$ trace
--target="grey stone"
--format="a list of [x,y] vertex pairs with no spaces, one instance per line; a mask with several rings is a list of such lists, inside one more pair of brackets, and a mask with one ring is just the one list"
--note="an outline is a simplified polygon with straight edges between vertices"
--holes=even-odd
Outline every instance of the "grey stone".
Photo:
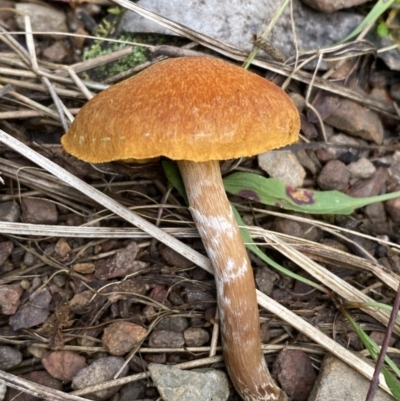
[[[273,17],[280,3],[275,0],[232,0],[228,2],[216,0],[195,0],[186,5],[179,0],[139,0],[137,4],[156,13],[190,28],[196,31],[245,50],[249,50],[253,47],[250,41],[253,34],[261,35]],[[294,18],[297,40],[299,50],[306,50],[323,48],[339,41],[346,36],[362,21],[364,17],[353,12],[337,12],[333,14],[322,14],[302,4],[297,0],[293,0]],[[287,7],[275,25],[269,38],[272,44],[287,57],[294,56],[295,50],[291,26],[290,9]],[[172,32],[161,26],[132,12],[128,11],[121,20],[118,31],[135,32],[152,32],[172,34]]]
[[148,343],[149,347],[156,348],[179,348],[184,346],[185,344],[183,333],[176,332],[167,330],[155,330],[149,335]]
[[384,224],[387,220],[385,209],[383,202],[377,202],[366,206],[364,210],[366,214],[373,224]]
[[50,293],[47,289],[43,289],[31,299],[29,303],[22,305],[15,314],[10,317],[9,323],[14,330],[18,330],[22,328],[28,328],[36,326],[42,323],[46,320],[50,313],[49,306],[52,299],[52,295]]
[[300,94],[296,92],[291,92],[293,93],[289,93],[289,95],[295,106],[299,112],[300,113],[302,113],[306,107],[306,102],[304,97]]
[[[378,57],[384,61],[388,68],[392,70],[399,71],[400,69],[400,53],[398,49],[393,49],[393,50],[382,52],[378,54]],[[368,34],[366,39],[372,42],[376,47],[378,49],[387,48],[385,47],[393,46],[394,42],[388,37],[380,37],[374,33],[375,29],[371,29],[372,32],[369,36]]]
[[351,146],[354,145],[358,145],[367,144],[365,141],[358,139],[352,137],[342,133],[341,133],[330,136],[329,143],[344,145],[348,145],[345,147],[331,147],[327,148],[327,152],[331,154],[336,158],[345,153],[350,152],[356,156],[359,156],[362,152],[358,149]]
[[[80,370],[72,381],[72,389],[79,389],[95,385],[112,379],[125,362],[123,358],[117,357],[107,357],[103,358],[100,358],[96,360],[89,366]],[[98,391],[93,394],[96,398],[94,399],[107,399],[118,391],[121,386],[118,386]],[[126,365],[118,377],[125,377],[129,369]]]
[[295,153],[297,159],[301,165],[313,175],[316,175],[319,170],[321,169],[321,165],[320,163],[313,152],[308,152],[304,149],[300,149],[294,152],[294,155]]
[[191,327],[186,330],[183,333],[186,345],[186,346],[191,347],[198,347],[203,345],[209,341],[209,333],[204,329],[197,327]]
[[8,346],[0,346],[0,369],[5,370],[12,368],[22,362],[22,353],[16,349],[12,347]]
[[107,280],[118,277],[123,277],[130,273],[140,270],[141,264],[136,262],[136,258],[139,248],[136,242],[132,242],[125,248],[117,251],[112,257],[98,260],[95,264],[95,277],[100,280]]
[[306,173],[296,157],[291,151],[277,151],[271,151],[258,155],[258,163],[261,169],[268,173],[273,178],[275,178],[283,182],[287,185],[295,187],[302,187]]
[[184,269],[188,268],[192,266],[193,266],[193,262],[192,262],[171,248],[161,244],[159,248],[160,252],[162,256],[171,266],[175,266]]
[[310,122],[304,114],[300,114],[301,127],[301,131],[306,138],[309,139],[314,139],[318,137],[318,132],[316,126],[316,124]]
[[22,221],[26,223],[37,224],[57,224],[58,220],[58,212],[55,203],[43,199],[31,198],[22,198],[21,202],[22,216]]
[[[50,6],[47,7],[42,5],[31,3],[18,3],[15,5],[15,9],[29,16],[30,18],[33,32],[68,32],[68,28],[66,22],[66,16],[64,12],[57,10]],[[16,18],[18,26],[23,30],[25,30],[24,19],[22,15]],[[64,37],[61,35],[49,35],[58,40]]]
[[[210,291],[199,290],[194,288],[193,289],[188,287],[184,293],[183,298],[186,303],[190,304],[193,309],[205,310],[211,305],[215,303],[215,295]],[[157,328],[158,330],[158,325]]]
[[[327,355],[324,359],[318,378],[307,401],[334,401],[341,400],[364,401],[370,385],[370,381],[348,365],[331,355]],[[378,389],[373,401],[393,401],[393,398],[382,390]]]
[[191,401],[195,400],[208,401],[226,401],[229,395],[229,387],[226,375],[222,372],[217,370],[211,369],[204,371],[187,371],[178,369],[171,366],[156,364],[150,364],[149,369],[152,378],[160,394],[164,401]]
[[181,332],[181,333],[189,327],[189,322],[188,318],[180,316],[168,316],[163,318],[162,318],[159,323],[155,326],[155,330],[165,330],[177,332]]
[[[283,218],[277,217],[274,221],[272,226],[275,231],[295,237],[302,238],[306,240],[316,242],[318,243],[322,240],[323,236],[322,232],[317,226],[303,222],[296,221],[289,218]],[[302,214],[303,217],[307,217],[311,220],[313,219],[309,216],[306,216]]]
[[130,401],[135,400],[142,399],[145,397],[146,393],[146,386],[147,382],[145,381],[140,381],[136,382],[133,382],[128,384],[121,388],[118,395],[117,401]]
[[8,202],[4,202],[0,203],[0,221],[11,222],[18,222],[20,217],[20,209],[17,203],[13,201],[6,201]]
[[324,166],[317,178],[317,182],[320,188],[324,190],[346,190],[349,184],[350,174],[346,167],[343,163],[338,160],[331,160]]
[[384,132],[383,126],[379,116],[375,111],[347,99],[341,99],[339,105],[334,112],[327,117],[325,121],[328,125],[345,132],[350,135],[364,139],[368,141],[372,141],[378,144],[382,144]]
[[279,280],[280,276],[275,272],[270,269],[266,266],[262,266],[261,268],[257,269],[255,277],[255,279],[258,289],[262,292],[267,295],[271,295],[273,288],[275,282]]
[[365,158],[361,158],[355,162],[349,164],[347,167],[352,177],[366,179],[366,178],[370,178],[376,171],[376,170],[375,166],[367,159]]
[[386,182],[389,176],[388,169],[380,166],[377,170],[370,178],[362,180],[361,179],[351,186],[351,188],[347,191],[347,195],[354,197],[358,197],[363,198],[367,197],[376,196],[383,193],[386,187]]

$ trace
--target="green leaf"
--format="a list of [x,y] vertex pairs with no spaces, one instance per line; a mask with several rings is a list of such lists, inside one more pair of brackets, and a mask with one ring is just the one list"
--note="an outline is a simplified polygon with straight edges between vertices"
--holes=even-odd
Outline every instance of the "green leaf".
[[169,160],[166,159],[162,161],[162,165],[165,173],[169,181],[177,190],[181,196],[185,199],[187,205],[189,203],[188,202],[184,184],[178,167],[176,164]]
[[296,189],[283,183],[278,180],[270,178],[268,179],[262,176],[251,173],[243,173],[239,172],[231,175],[224,179],[224,185],[227,192],[238,196],[265,204],[303,213],[318,214],[350,214],[356,209],[373,203],[385,201],[395,198],[400,197],[400,191],[382,195],[365,198],[352,198],[338,191],[316,191],[301,189]]
[[387,37],[389,34],[389,30],[385,22],[380,22],[377,27],[377,33],[379,37],[384,38],[382,37]]

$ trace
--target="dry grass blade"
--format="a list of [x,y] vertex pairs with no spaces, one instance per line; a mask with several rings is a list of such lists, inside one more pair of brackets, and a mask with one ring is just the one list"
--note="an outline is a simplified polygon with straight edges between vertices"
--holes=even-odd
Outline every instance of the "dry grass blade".
[[[362,270],[369,271],[396,292],[400,282],[397,275],[391,271],[385,270],[379,264],[351,254],[296,237],[295,240],[297,249],[303,250],[307,255],[312,255],[315,260],[320,256],[320,261],[328,262],[331,261],[343,263],[342,265],[354,270]],[[267,214],[281,217],[309,224],[312,226],[317,226],[322,229],[334,234],[342,232],[380,243],[395,249],[400,250],[399,244],[389,241],[381,239],[356,231],[340,227],[336,227],[327,223],[298,216],[285,214],[277,212],[268,211]],[[249,230],[253,237],[263,237],[263,232],[269,232],[258,227],[248,227]],[[282,238],[289,238],[283,234],[273,233]],[[253,208],[254,211],[265,213],[265,210]]]
[[[29,98],[14,91],[7,93],[14,98],[16,100],[27,105],[27,106],[40,111],[44,113],[46,115],[55,119],[55,120],[59,120],[59,118],[58,114],[49,108],[44,106],[41,104],[37,102],[30,99]],[[2,84],[1,86],[0,84],[0,88],[3,88]]]
[[[21,88],[34,90],[40,92],[47,93],[48,89],[45,85],[41,85],[33,83],[17,80],[16,79],[4,78],[0,77],[0,82],[6,84],[11,84],[15,86],[16,87],[21,87]],[[54,88],[55,92],[59,95],[70,97],[84,98],[83,97],[81,93],[77,91],[64,89],[60,88]]]
[[0,379],[4,380],[8,384],[6,385],[18,390],[49,401],[87,401],[87,399],[74,395],[64,393],[64,392],[52,389],[48,387],[35,383],[29,381],[14,375],[5,372],[0,370]]
[[[397,275],[393,272],[384,269],[377,263],[324,245],[296,237],[292,237],[287,235],[273,232],[257,227],[248,227],[248,229],[253,238],[261,237],[264,238],[271,234],[287,241],[293,242],[293,248],[303,251],[305,255],[309,256],[311,259],[327,263],[339,264],[350,269],[360,271],[369,271],[384,283],[395,291],[397,291],[400,281]],[[348,230],[356,235],[356,232]],[[314,222],[310,220],[311,224]]]
[[[24,167],[15,162],[0,158],[0,168],[4,176],[15,179],[19,184],[23,184],[36,190],[40,193],[46,192],[47,195],[52,197],[61,196],[67,201],[70,200],[76,202],[80,202],[92,206],[97,204],[90,199],[82,197],[81,193],[70,187],[66,186],[64,182],[53,176],[36,168],[30,167]],[[90,211],[81,207],[79,207],[88,213]]]
[[[209,272],[213,272],[208,259],[194,250],[137,215],[74,176],[12,137],[0,129],[0,142],[1,142],[23,155],[57,177],[123,218],[181,254],[194,263]],[[296,315],[280,305],[259,291],[257,291],[257,298],[259,305],[278,316],[319,344],[333,354],[356,369],[366,377],[371,378],[374,370],[362,360],[344,348]],[[113,387],[121,380],[123,385],[123,379],[117,379],[109,384],[109,387]],[[388,391],[388,388],[382,378],[381,387]],[[219,361],[221,357],[213,357]]]
[[[0,74],[28,78],[35,78],[36,74],[30,71],[27,71],[23,69],[15,68],[0,67]],[[56,82],[69,85],[77,82],[73,79],[67,78],[44,72],[42,72],[42,76],[46,76]],[[84,86],[90,89],[101,90],[105,89],[110,85],[105,85],[101,83],[98,83],[86,81],[81,81]],[[2,62],[6,63],[11,60],[3,59]],[[69,68],[70,67],[66,67],[67,72],[70,73]]]
[[348,268],[353,269],[368,271],[375,275],[380,280],[395,291],[397,291],[400,281],[397,275],[391,271],[385,270],[378,264],[348,253],[320,244],[306,244],[305,241],[299,241],[304,243],[296,246],[296,248],[313,259],[328,263],[332,263],[339,264]]
[[52,98],[57,111],[57,119],[61,121],[62,126],[67,130],[68,126],[63,109],[65,108],[50,81],[48,77],[42,76],[37,62],[33,37],[32,33],[30,17],[26,14],[24,17],[24,21],[26,29],[26,39],[28,51],[19,44],[14,37],[6,33],[4,29],[0,27],[4,35],[3,40],[6,40],[9,45],[17,52],[24,63],[31,67],[33,71],[41,80]]
[[[50,236],[57,237],[72,238],[76,237],[89,238],[120,238],[143,239],[153,238],[150,234],[136,228],[122,228],[100,227],[86,227],[82,226],[78,227],[66,226],[61,227],[57,226],[35,224],[0,222],[0,233],[11,235],[29,235],[45,237]],[[171,235],[177,238],[199,238],[198,232],[195,229],[185,228],[163,228],[162,230]]]
[[[305,255],[301,253],[270,232],[265,232],[265,237],[269,244],[305,270],[313,277],[339,295],[348,301],[360,303],[369,302],[373,302],[373,299],[369,297],[332,273],[322,266],[315,262]],[[391,314],[379,308],[361,308],[367,313],[382,323],[387,326]],[[398,334],[400,333],[400,325],[398,322],[394,327],[394,331]]]

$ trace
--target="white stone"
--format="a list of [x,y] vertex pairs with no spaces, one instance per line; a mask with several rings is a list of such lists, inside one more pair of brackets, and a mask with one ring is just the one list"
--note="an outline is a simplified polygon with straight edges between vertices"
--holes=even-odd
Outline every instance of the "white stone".
[[376,168],[375,167],[368,159],[364,158],[361,158],[355,162],[350,163],[347,167],[352,177],[357,178],[365,179],[369,178],[376,172]]
[[[348,365],[329,354],[324,359],[318,378],[307,401],[336,401],[340,400],[347,401],[365,401],[369,387],[370,381]],[[392,397],[381,389],[378,389],[373,401],[394,401]]]
[[258,163],[261,169],[268,173],[273,178],[280,180],[286,184],[296,188],[302,186],[306,173],[296,157],[291,151],[281,151],[271,151],[258,155]]
[[172,366],[157,364],[149,364],[149,369],[152,379],[161,395],[163,400],[168,401],[184,401],[203,400],[226,401],[229,396],[229,385],[226,375],[221,371],[213,369],[205,369],[194,371],[181,370]]

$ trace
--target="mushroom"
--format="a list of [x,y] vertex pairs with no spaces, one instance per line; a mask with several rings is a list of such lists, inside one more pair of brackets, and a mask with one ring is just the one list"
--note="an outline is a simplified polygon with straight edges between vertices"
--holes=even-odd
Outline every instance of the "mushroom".
[[217,292],[224,360],[234,386],[244,400],[283,400],[287,395],[276,386],[269,373],[261,350],[259,318],[254,279],[250,262],[229,202],[225,193],[218,161],[256,155],[297,141],[300,123],[297,110],[283,90],[260,76],[226,62],[210,57],[183,57],[159,62],[136,75],[105,90],[89,101],[80,111],[67,134],[62,137],[62,144],[66,151],[80,159],[94,164],[117,160],[144,159],[164,156],[177,161],[185,186],[192,215],[214,269]]

